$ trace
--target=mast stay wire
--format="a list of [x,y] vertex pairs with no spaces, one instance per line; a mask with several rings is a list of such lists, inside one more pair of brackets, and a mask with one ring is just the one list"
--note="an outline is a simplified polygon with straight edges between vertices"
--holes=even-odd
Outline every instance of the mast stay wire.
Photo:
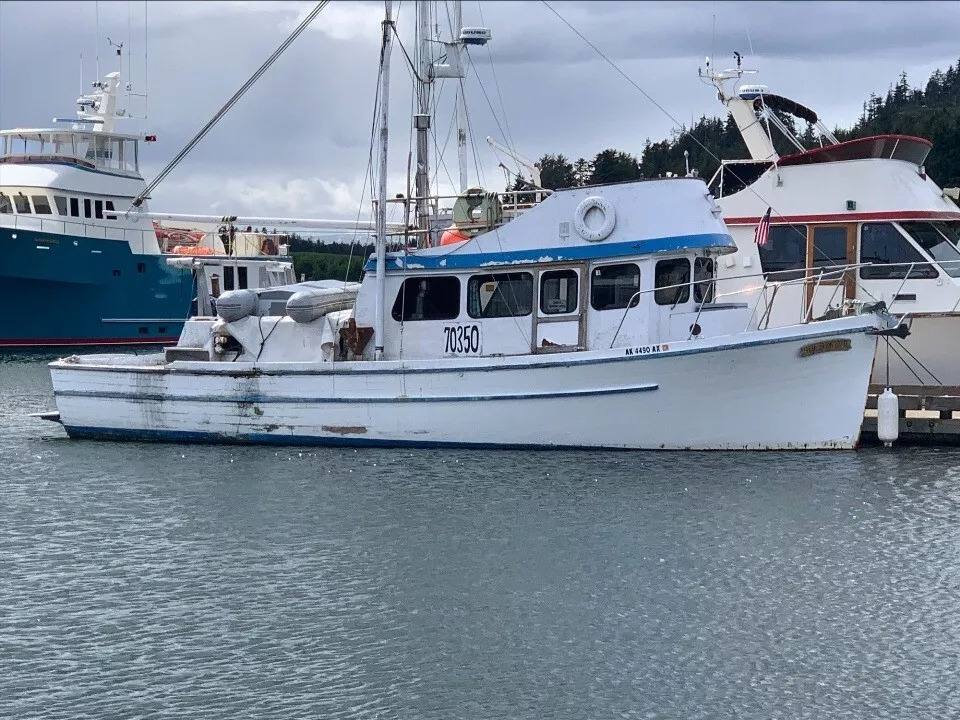
[[[486,48],[495,85],[506,130],[506,134],[504,138],[508,143],[511,150],[516,153],[517,149],[513,139],[509,124],[500,86],[497,75],[491,49],[488,43]],[[482,9],[482,3],[477,0],[478,11],[480,17],[481,25],[485,26]]]
[[322,0],[311,11],[300,24],[214,116],[133,201],[127,213],[134,208],[140,207],[144,201],[149,195],[189,153],[259,79],[310,24],[329,3],[329,0]]
[[[466,51],[468,60],[485,99],[491,112],[502,137],[510,143],[509,135],[501,124],[499,119],[477,70],[476,66],[468,49]],[[520,163],[515,157],[511,157],[517,168],[517,176],[522,178],[522,168]],[[516,148],[511,144],[510,150],[516,155]],[[506,116],[503,121],[506,122]]]

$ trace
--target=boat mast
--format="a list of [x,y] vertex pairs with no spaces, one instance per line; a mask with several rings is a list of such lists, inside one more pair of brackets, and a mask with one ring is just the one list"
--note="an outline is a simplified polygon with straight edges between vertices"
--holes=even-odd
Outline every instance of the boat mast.
[[383,359],[384,341],[384,323],[386,240],[386,212],[389,94],[390,61],[393,33],[392,0],[385,0],[385,18],[382,24],[383,31],[380,72],[381,76],[380,99],[380,142],[379,171],[376,210],[376,293],[374,334],[375,342],[375,360]]
[[432,2],[421,0],[417,3],[419,52],[418,76],[416,82],[418,109],[414,117],[417,150],[415,183],[417,227],[423,233],[422,245],[430,245],[430,208],[428,198],[430,194],[428,146],[431,121],[431,89],[433,77],[431,37],[431,14]]
[[[465,98],[463,94],[463,75],[460,77],[456,91],[457,126],[458,138],[458,154],[460,193],[465,193],[468,188],[466,149],[467,139]],[[454,0],[454,30],[456,34],[453,40],[459,40],[463,28],[462,17],[462,5],[461,0]],[[456,49],[458,56],[458,65],[462,65],[462,44],[458,43]]]

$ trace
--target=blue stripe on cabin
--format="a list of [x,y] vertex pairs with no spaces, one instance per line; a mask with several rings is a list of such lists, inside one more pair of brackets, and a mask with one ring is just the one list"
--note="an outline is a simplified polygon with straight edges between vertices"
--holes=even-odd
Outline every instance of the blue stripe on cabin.
[[[727,249],[734,252],[737,246],[729,234],[711,233],[668,237],[613,243],[594,243],[563,247],[549,247],[497,252],[477,253],[458,253],[456,247],[446,254],[412,254],[392,253],[387,256],[387,271],[403,270],[406,262],[406,270],[445,270],[471,268],[484,268],[503,265],[592,260],[701,249]],[[371,255],[363,270],[375,271],[375,261]]]

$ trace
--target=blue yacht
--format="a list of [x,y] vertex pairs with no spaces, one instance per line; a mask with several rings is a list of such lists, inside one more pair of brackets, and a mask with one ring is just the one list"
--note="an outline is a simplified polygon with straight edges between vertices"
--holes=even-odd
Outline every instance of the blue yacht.
[[183,232],[177,238],[150,221],[145,202],[138,213],[125,212],[146,186],[139,170],[139,144],[156,138],[116,132],[116,122],[127,114],[116,107],[121,74],[115,71],[93,86],[92,94],[79,97],[78,119],[59,129],[17,129],[0,131],[0,306],[7,310],[0,321],[0,347],[175,343],[188,316],[211,311],[196,300],[214,298],[222,291],[287,284],[295,280],[291,261],[282,257],[263,257],[279,250],[275,240],[223,226],[222,232]]

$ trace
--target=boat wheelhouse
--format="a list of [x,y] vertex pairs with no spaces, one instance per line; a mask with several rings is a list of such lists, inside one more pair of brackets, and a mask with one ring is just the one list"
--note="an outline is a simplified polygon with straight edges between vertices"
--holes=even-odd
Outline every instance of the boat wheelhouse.
[[[854,303],[883,301],[892,312],[905,315],[912,336],[883,344],[873,374],[873,383],[960,385],[960,257],[960,210],[927,175],[923,164],[933,145],[926,139],[894,134],[838,142],[813,111],[789,99],[768,93],[738,92],[734,84],[746,71],[739,68],[711,74],[721,99],[737,123],[751,156],[744,160],[724,160],[710,184],[739,251],[724,258],[718,267],[718,295],[747,293],[756,307],[755,322],[770,327],[849,312]],[[772,110],[788,112],[816,126],[822,146],[806,149]],[[798,152],[780,157],[772,144],[775,129],[797,148]],[[758,246],[756,229],[770,209],[767,238]],[[776,294],[776,308],[769,304]]]

